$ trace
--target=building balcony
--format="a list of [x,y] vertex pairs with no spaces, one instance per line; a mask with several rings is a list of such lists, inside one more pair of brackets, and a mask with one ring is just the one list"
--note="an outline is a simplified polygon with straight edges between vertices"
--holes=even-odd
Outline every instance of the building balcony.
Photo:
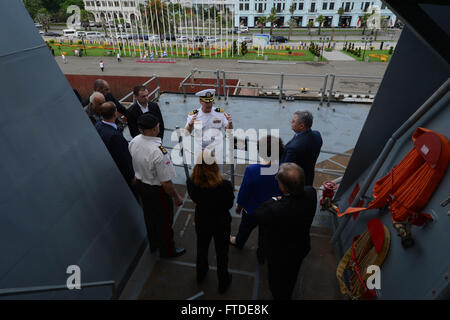
[[311,13],[317,13],[317,9],[309,9],[308,12]]

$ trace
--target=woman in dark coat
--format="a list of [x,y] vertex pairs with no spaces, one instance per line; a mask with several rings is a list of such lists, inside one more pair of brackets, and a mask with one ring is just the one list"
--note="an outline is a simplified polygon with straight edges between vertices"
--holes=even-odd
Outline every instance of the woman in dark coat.
[[[211,239],[214,238],[217,261],[217,273],[219,285],[219,293],[224,293],[228,288],[231,283],[231,275],[228,271],[228,259],[229,239],[231,231],[231,216],[229,210],[233,207],[234,197],[233,189],[230,181],[224,180],[221,175],[219,168],[214,158],[209,156],[211,158],[202,161],[198,161],[193,170],[191,177],[187,181],[188,194],[196,205],[195,212],[195,225],[197,236],[197,259],[196,264],[197,278],[197,282],[201,283],[204,279],[209,269],[208,264],[208,250]],[[209,155],[206,152],[202,152],[204,157]]]

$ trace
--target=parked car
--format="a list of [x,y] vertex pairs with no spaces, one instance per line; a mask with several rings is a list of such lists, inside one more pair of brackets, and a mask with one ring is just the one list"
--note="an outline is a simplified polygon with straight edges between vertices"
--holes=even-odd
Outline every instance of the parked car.
[[82,37],[86,37],[86,32],[84,31],[77,31],[76,33],[76,37],[80,38]]
[[193,41],[196,42],[202,42],[204,41],[204,37],[200,36],[194,36]]
[[188,40],[186,36],[177,36],[176,39],[177,42],[187,42]]
[[213,36],[208,36],[204,38],[206,39],[204,40],[206,40],[211,43],[213,42],[217,42],[219,39]]
[[73,37],[77,36],[77,31],[74,29],[64,29],[63,31],[63,35],[66,37]]
[[176,38],[174,34],[165,34],[164,36],[165,40],[174,41],[176,40]]
[[271,36],[270,41],[271,42],[281,43],[285,43],[289,40],[286,37],[282,36]]
[[102,33],[98,32],[86,32],[86,38],[91,39],[93,39],[102,38],[106,36]]
[[44,36],[60,37],[61,35],[61,34],[54,32],[47,32],[43,34],[45,35]]
[[239,29],[240,32],[241,30],[241,34],[243,32],[248,32],[249,30],[247,26],[240,26]]
[[241,33],[237,27],[233,27],[235,28],[228,29],[228,34],[236,34]]
[[149,35],[147,35],[139,34],[138,36],[139,40],[149,40]]
[[41,28],[42,26],[43,25],[39,23],[35,23],[35,27],[37,28]]

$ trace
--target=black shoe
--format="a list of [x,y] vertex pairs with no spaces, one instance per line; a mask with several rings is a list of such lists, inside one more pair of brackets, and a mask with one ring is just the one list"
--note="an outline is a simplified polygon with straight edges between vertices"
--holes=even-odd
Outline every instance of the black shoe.
[[171,255],[165,255],[161,254],[160,257],[165,258],[173,258],[178,257],[184,254],[187,251],[183,248],[174,248],[174,253]]
[[229,274],[229,278],[228,282],[227,282],[223,285],[219,285],[219,286],[218,290],[219,294],[224,294],[228,289],[232,281],[232,276],[233,275]]

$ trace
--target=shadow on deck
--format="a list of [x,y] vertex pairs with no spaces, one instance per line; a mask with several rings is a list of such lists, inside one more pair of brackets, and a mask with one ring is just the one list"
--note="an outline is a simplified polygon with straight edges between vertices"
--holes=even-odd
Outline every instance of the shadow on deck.
[[[156,254],[151,254],[147,248],[122,294],[121,299],[168,300],[183,300],[187,299],[208,300],[267,300],[272,298],[268,285],[266,265],[259,265],[256,258],[257,240],[257,230],[253,231],[244,248],[240,250],[230,245],[229,250],[229,270],[233,276],[233,281],[228,291],[221,296],[217,291],[218,284],[216,270],[216,260],[213,241],[210,245],[209,258],[210,270],[202,284],[197,284],[195,268],[196,256],[196,238],[194,222],[194,211],[195,205],[186,194],[186,187],[182,185],[176,185],[177,191],[186,198],[181,208],[175,208],[174,227],[174,237],[176,245],[185,248],[187,252],[183,256],[173,259],[162,259]],[[317,211],[310,231],[311,239],[311,251],[303,261],[293,295],[293,299],[343,299],[338,286],[335,273],[337,262],[330,240],[332,235],[331,224],[331,213]],[[241,219],[232,208],[232,236],[237,233]],[[319,187],[322,181],[334,178],[319,173],[315,180],[315,188]],[[243,174],[245,165],[236,166],[236,173]],[[240,185],[242,177],[236,177],[236,184]],[[345,165],[349,158],[338,161]],[[327,167],[323,161],[317,167]]]

